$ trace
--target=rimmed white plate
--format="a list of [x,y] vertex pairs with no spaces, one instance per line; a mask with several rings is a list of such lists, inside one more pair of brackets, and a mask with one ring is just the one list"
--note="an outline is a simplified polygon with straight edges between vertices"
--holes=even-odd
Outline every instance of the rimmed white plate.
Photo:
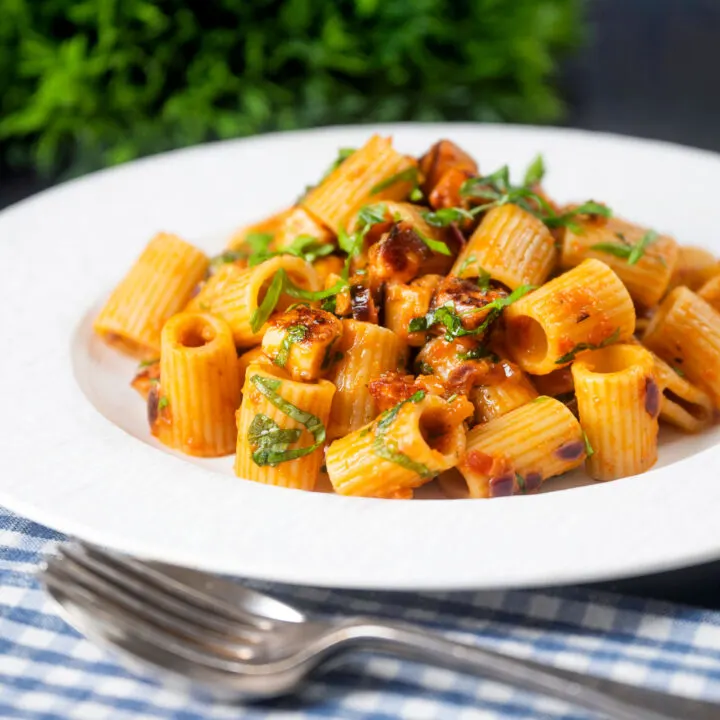
[[161,155],[62,185],[0,213],[0,313],[3,341],[0,357],[0,503],[53,528],[138,555],[215,571],[288,582],[341,587],[428,589],[490,588],[577,582],[653,572],[720,557],[720,472],[719,428],[693,438],[670,434],[664,440],[658,467],[640,477],[531,496],[482,501],[444,500],[389,501],[348,498],[267,487],[232,477],[232,458],[199,462],[164,451],[150,439],[141,402],[127,386],[135,366],[93,340],[89,324],[98,304],[157,230],[171,230],[214,252],[233,228],[285,206],[322,173],[340,147],[359,146],[373,130],[393,135],[398,148],[417,155],[440,137],[452,138],[475,155],[486,172],[508,162],[516,173],[540,150],[549,165],[548,191],[562,200],[594,198],[608,202],[619,214],[677,236],[680,241],[720,250],[719,155],[661,143],[560,129],[482,125],[408,125],[338,128],[265,136]]

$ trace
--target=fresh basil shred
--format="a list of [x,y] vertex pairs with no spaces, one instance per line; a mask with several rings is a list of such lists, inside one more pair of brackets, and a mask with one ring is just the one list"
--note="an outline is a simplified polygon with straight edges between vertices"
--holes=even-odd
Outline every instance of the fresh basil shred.
[[390,409],[381,414],[376,423],[375,432],[375,438],[372,445],[373,451],[377,456],[397,464],[415,473],[424,479],[429,479],[436,474],[425,465],[417,462],[399,450],[394,442],[386,440],[386,433],[397,417],[401,409],[408,403],[418,403],[426,396],[425,391],[419,390],[407,399],[402,401]]
[[263,300],[258,308],[252,312],[250,323],[252,332],[257,333],[268,320],[277,305],[283,293],[293,298],[312,302],[327,299],[333,297],[346,288],[348,283],[344,280],[339,280],[330,288],[320,291],[308,291],[295,285],[285,270],[281,268],[275,274]]
[[620,334],[620,330],[618,327],[611,335],[598,344],[588,343],[580,343],[573,347],[569,352],[555,360],[555,364],[564,364],[573,361],[578,353],[590,350],[595,350],[603,348],[615,343],[619,338]]
[[318,417],[297,407],[280,396],[277,391],[282,385],[281,380],[254,375],[249,380],[268,401],[285,415],[305,427],[315,441],[311,446],[289,449],[289,444],[299,441],[302,430],[298,429],[282,430],[273,420],[262,414],[255,415],[248,431],[248,442],[257,448],[252,455],[253,461],[259,466],[274,465],[299,458],[312,453],[323,444],[326,438],[326,428]]
[[414,188],[418,188],[418,181],[419,179],[417,167],[410,167],[393,175],[374,185],[370,190],[370,194],[374,195],[400,182],[408,182],[413,183]]
[[307,335],[309,329],[304,325],[296,324],[287,328],[281,342],[279,350],[274,360],[274,364],[280,367],[285,367],[287,362],[292,345],[303,341]]
[[[615,256],[625,260],[630,265],[635,265],[645,254],[647,248],[659,238],[658,233],[653,230],[649,230],[642,236],[638,242],[634,244],[630,243],[622,233],[618,232],[616,236],[621,241],[617,243],[611,242],[603,242],[592,245],[589,249],[594,250]],[[656,259],[664,264],[664,258],[658,256]]]
[[595,453],[593,448],[585,431],[583,429],[582,434],[587,458],[592,457]]

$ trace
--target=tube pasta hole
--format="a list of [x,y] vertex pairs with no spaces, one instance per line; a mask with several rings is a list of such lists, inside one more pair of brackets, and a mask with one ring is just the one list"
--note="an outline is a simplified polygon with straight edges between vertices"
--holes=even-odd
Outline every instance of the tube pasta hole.
[[689,401],[681,397],[668,389],[665,388],[664,395],[668,401],[673,402],[694,418],[701,421],[707,420],[709,414],[707,409],[701,405]]
[[541,324],[534,319],[528,316],[522,316],[513,321],[508,329],[509,341],[516,349],[519,355],[530,361],[537,362],[542,360],[547,356],[548,350],[548,345],[547,336]]
[[178,341],[181,346],[188,348],[199,348],[209,344],[215,339],[216,335],[214,328],[210,325],[204,322],[199,322],[190,324],[182,328],[178,337]]
[[431,449],[444,454],[448,454],[452,449],[450,446],[452,428],[448,424],[446,416],[444,412],[440,410],[429,410],[422,414],[419,423],[419,427],[421,435],[424,441]]

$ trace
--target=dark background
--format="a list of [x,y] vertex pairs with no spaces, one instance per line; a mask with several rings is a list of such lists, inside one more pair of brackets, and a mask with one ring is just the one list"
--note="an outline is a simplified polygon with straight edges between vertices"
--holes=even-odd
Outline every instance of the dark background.
[[[558,82],[569,109],[563,125],[661,139],[713,150],[720,150],[720,0],[591,0],[586,3],[586,15],[589,31],[586,43],[564,63]],[[720,562],[671,573],[606,584],[601,588],[720,608]],[[0,178],[0,208],[42,189],[48,184],[29,173],[11,174],[6,170]]]

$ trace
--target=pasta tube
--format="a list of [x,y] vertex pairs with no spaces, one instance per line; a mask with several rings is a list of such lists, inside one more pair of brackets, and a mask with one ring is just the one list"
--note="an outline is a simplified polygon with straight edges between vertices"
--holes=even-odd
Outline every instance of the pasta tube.
[[235,411],[240,401],[240,388],[235,347],[230,330],[223,320],[208,314],[180,313],[169,320],[163,328],[160,368],[160,385],[152,387],[148,400],[148,414],[153,434],[165,445],[191,455],[209,457],[226,455],[232,453],[235,443]]
[[594,452],[587,462],[587,472],[596,480],[610,480],[646,472],[657,460],[658,418],[660,411],[662,389],[659,384],[652,355],[642,346],[621,344],[584,354],[573,364],[572,369],[580,420]]
[[524,285],[541,285],[548,277],[555,264],[557,255],[554,238],[543,222],[530,213],[513,204],[506,204],[489,210],[458,256],[452,269],[453,274],[463,278],[479,277],[485,273],[514,290]]
[[270,361],[264,353],[261,345],[259,345],[254,348],[248,350],[240,355],[237,359],[237,364],[239,376],[239,382],[241,389],[244,385],[247,369],[252,363],[269,363]]
[[205,254],[175,235],[160,233],[152,239],[125,277],[115,289],[95,320],[94,329],[105,342],[132,356],[142,359],[148,359],[159,356],[161,330],[166,321],[185,306],[195,288],[203,278],[210,262]]
[[346,227],[351,217],[360,206],[385,200],[404,200],[415,185],[413,178],[406,179],[418,165],[414,159],[401,155],[394,150],[390,139],[374,135],[366,144],[351,155],[317,186],[309,191],[300,204],[326,226],[337,233]]
[[282,369],[263,363],[252,363],[247,370],[241,406],[237,413],[237,444],[235,472],[238,477],[270,485],[313,491],[321,467],[328,419],[335,387],[324,379],[314,383],[302,383],[291,380]]
[[263,338],[262,347],[264,352],[276,366],[284,368],[290,375],[293,380],[306,381],[315,381],[337,361],[335,346],[342,334],[343,328],[340,320],[330,313],[303,305],[299,305],[283,313],[270,322]]
[[367,384],[386,372],[403,370],[405,361],[405,349],[399,337],[385,328],[369,323],[352,320],[343,320],[343,336],[338,348],[342,355],[330,373],[329,378],[337,388],[332,407],[328,437],[332,439],[343,436],[365,425],[376,416],[375,406]]
[[470,498],[490,498],[537,491],[545,480],[578,467],[587,455],[581,425],[564,404],[545,395],[476,427],[467,434],[466,452],[458,466],[467,484]]
[[698,291],[698,295],[710,305],[718,312],[720,313],[720,273],[706,281]]
[[591,219],[578,221],[578,231],[566,230],[562,244],[561,263],[564,269],[574,268],[587,258],[595,258],[607,264],[620,278],[635,302],[645,307],[652,307],[658,303],[667,289],[678,258],[678,246],[673,238],[663,235],[656,235],[647,229],[614,217],[598,222]]
[[680,246],[678,259],[669,285],[670,289],[680,286],[685,286],[694,291],[698,289],[709,280],[720,273],[720,264],[714,254],[702,248],[691,246]]
[[506,361],[502,361],[502,366],[507,369],[499,381],[493,378],[494,382],[491,384],[476,386],[471,393],[470,399],[475,407],[475,423],[481,423],[488,422],[530,402],[538,397],[538,393],[527,376],[519,368],[514,368]]
[[465,431],[463,425],[465,402],[456,401],[459,411],[440,397],[419,392],[382,414],[374,422],[332,443],[327,449],[326,462],[329,477],[336,492],[345,495],[376,497],[388,497],[420,486],[441,472],[456,464],[465,447]]
[[[319,288],[315,272],[311,265],[300,258],[287,255],[281,255],[270,259],[252,268],[240,268],[233,264],[224,265],[210,278],[188,305],[188,310],[198,310],[214,314],[224,319],[231,328],[235,342],[238,347],[251,347],[261,342],[264,327],[254,331],[252,324],[253,315],[265,299],[273,279],[279,270],[284,270],[294,284],[304,290],[317,291]],[[283,291],[280,295],[273,312],[281,312],[295,301]]]
[[405,364],[405,349],[399,337],[386,328],[357,320],[343,320],[343,336],[338,347],[341,356],[330,373],[329,378],[337,388],[330,417],[328,436],[331,439],[345,435],[363,426],[376,416],[375,406],[367,384],[384,373],[403,369]]
[[385,326],[397,335],[411,346],[422,346],[427,338],[427,333],[423,331],[409,332],[409,325],[414,318],[425,316],[428,312],[433,295],[442,280],[440,275],[425,275],[407,284],[399,283],[388,283],[385,290]]
[[578,353],[628,339],[632,336],[635,324],[635,311],[630,295],[616,274],[604,262],[590,258],[573,269],[555,278],[533,292],[519,299],[505,310],[508,350],[520,367],[531,374],[544,375],[570,363]]
[[691,383],[680,374],[683,370],[674,369],[653,353],[656,373],[659,385],[664,389],[661,400],[660,419],[674,425],[687,432],[698,432],[710,425],[713,419],[714,412],[712,400],[708,394]]
[[708,303],[686,287],[677,287],[667,296],[652,319],[643,337],[644,344],[669,364],[680,369],[690,381],[709,394],[716,408],[720,408],[720,315]]

